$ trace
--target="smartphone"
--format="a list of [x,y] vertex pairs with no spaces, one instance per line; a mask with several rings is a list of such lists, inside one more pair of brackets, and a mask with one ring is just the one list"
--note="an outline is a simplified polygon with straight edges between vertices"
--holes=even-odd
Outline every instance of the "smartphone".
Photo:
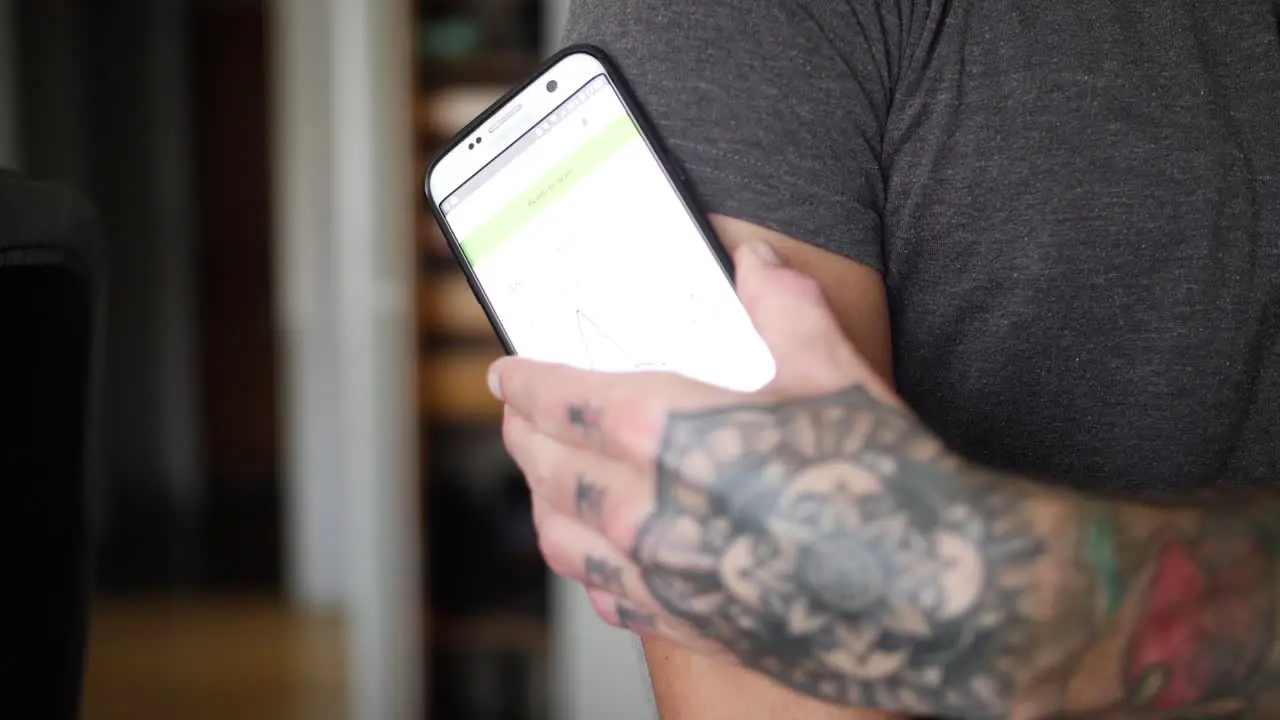
[[616,65],[597,47],[576,44],[555,54],[528,81],[510,91],[462,131],[431,164],[424,181],[428,201],[472,289],[508,353],[600,371],[666,370],[734,390],[753,391],[767,384],[775,375],[775,362],[735,293],[730,260]]

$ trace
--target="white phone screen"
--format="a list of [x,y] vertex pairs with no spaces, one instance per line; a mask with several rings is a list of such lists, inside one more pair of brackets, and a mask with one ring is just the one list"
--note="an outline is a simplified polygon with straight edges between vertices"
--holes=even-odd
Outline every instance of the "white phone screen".
[[775,375],[774,360],[741,304],[730,281],[618,95],[607,73],[598,74],[578,88],[560,88],[566,100],[440,202],[443,214],[513,350],[519,355],[601,371],[666,370],[735,390],[750,391],[766,385]]

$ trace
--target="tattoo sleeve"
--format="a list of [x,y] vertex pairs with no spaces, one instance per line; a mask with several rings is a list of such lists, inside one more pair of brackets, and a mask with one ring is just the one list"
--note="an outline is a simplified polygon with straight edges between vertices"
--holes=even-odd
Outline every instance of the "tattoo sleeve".
[[657,463],[657,506],[632,549],[650,592],[663,608],[731,651],[741,663],[801,692],[835,703],[957,718],[1077,719],[1092,718],[1246,718],[1280,716],[1280,656],[1276,644],[1277,536],[1275,503],[1178,509],[1089,498],[977,467],[954,456],[912,416],[859,387],[835,394],[766,406],[734,407],[672,416]]

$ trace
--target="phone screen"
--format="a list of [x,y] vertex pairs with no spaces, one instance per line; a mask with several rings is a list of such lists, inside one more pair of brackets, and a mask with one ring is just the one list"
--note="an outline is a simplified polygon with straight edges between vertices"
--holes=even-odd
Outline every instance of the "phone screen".
[[774,378],[774,360],[739,301],[729,279],[605,71],[574,87],[556,87],[548,80],[545,91],[558,90],[564,100],[441,201],[442,213],[512,349],[519,355],[601,371],[665,370],[736,390],[756,390]]

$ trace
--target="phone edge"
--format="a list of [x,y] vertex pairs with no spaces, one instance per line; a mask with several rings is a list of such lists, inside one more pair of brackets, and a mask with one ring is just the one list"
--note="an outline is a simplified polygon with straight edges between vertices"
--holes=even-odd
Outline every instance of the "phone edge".
[[550,55],[522,81],[514,85],[444,144],[424,170],[420,184],[429,209],[468,285],[507,355],[516,355],[514,348],[462,248],[445,219],[437,199],[432,195],[429,180],[432,172],[444,156],[456,148],[500,110],[567,56],[580,53],[589,55],[601,63],[617,89],[620,99],[689,213],[708,247],[717,261],[731,287],[736,288],[732,259],[714,229],[682,167],[670,150],[619,66],[603,48],[589,43],[574,43],[565,46]]

